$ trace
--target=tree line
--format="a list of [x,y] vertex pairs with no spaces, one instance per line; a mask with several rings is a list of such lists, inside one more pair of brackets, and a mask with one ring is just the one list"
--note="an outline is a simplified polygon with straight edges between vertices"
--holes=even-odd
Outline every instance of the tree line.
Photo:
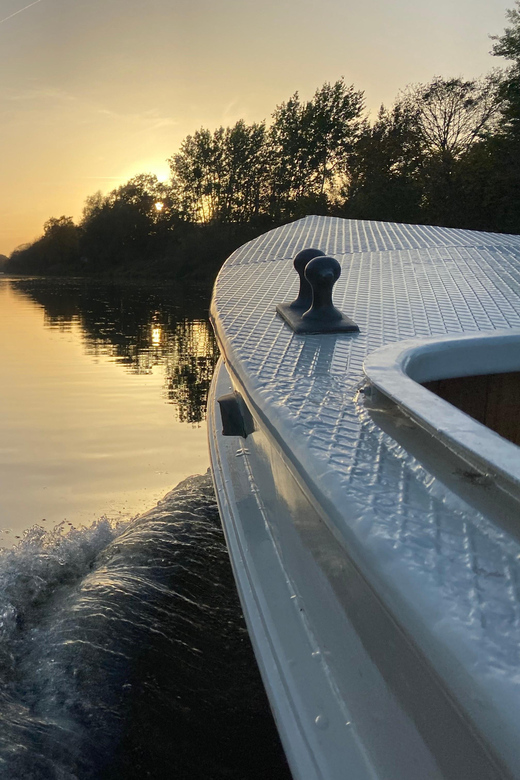
[[172,178],[163,184],[153,174],[140,174],[106,195],[99,192],[89,197],[78,225],[69,217],[50,218],[44,225],[44,235],[32,244],[17,248],[4,266],[10,273],[103,273],[170,276],[210,281],[223,260],[236,246],[271,227],[310,214],[336,215],[351,218],[385,220],[514,233],[520,233],[520,0],[515,0],[515,8],[507,12],[509,27],[494,39],[492,54],[507,59],[508,65],[479,79],[434,77],[430,83],[411,85],[401,92],[391,108],[382,107],[373,122],[365,116],[363,92],[342,80],[321,86],[310,100],[303,101],[297,93],[275,108],[270,124],[239,121],[231,127],[199,130],[185,138],[178,151],[168,161]]

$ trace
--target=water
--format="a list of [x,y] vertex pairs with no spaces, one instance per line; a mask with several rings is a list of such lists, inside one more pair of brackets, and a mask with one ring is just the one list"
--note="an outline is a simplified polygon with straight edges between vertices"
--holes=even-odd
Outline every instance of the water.
[[203,473],[209,465],[204,418],[206,395],[218,351],[207,320],[207,300],[178,289],[57,280],[10,280],[0,277],[0,545],[5,545],[34,523],[53,525],[59,522],[89,523],[103,515],[113,518],[128,518],[150,507],[180,480],[194,473]]
[[[289,778],[239,607],[209,475],[189,477],[136,520],[130,518],[135,506],[157,494],[163,484],[154,474],[159,460],[173,481],[197,459],[206,466],[208,457],[199,453],[206,393],[217,351],[204,319],[204,299],[179,302],[168,291],[68,282],[58,286],[41,280],[0,281],[0,360],[2,376],[2,423],[9,433],[0,438],[0,473],[4,473],[14,449],[16,457],[2,490],[9,494],[10,517],[0,562],[0,776],[14,780],[133,778]],[[117,510],[116,497],[126,495],[115,460],[140,436],[144,423],[131,417],[141,403],[158,435],[148,433],[145,457],[124,459],[134,489],[124,511]],[[96,427],[90,452],[104,452],[103,469],[92,468],[83,448],[90,442],[82,424],[91,429],[100,414],[110,447]],[[96,387],[94,368],[100,369],[98,383],[109,383],[110,412],[103,411],[103,399],[87,400]],[[38,437],[50,439],[47,464],[40,465],[41,452],[24,452]],[[43,433],[33,430],[41,415],[40,394],[49,405]],[[23,387],[30,365],[36,383],[35,361],[42,375],[42,385]],[[32,516],[68,513],[60,522],[31,522]],[[23,483],[24,457],[41,481]],[[77,412],[62,416],[66,424],[58,431],[60,415],[52,411],[71,403]],[[166,423],[171,429],[167,441],[175,453],[171,461],[161,429]],[[6,311],[10,310],[12,339],[5,334]],[[4,384],[10,377],[18,392],[7,393]],[[83,518],[96,513],[94,522],[77,521],[76,512]],[[66,428],[78,414],[73,437]],[[21,304],[13,327],[14,301]],[[117,409],[117,425],[106,425]],[[42,482],[54,487],[50,500]],[[17,417],[14,413],[16,394],[21,399]],[[67,440],[81,441],[80,453]],[[12,431],[23,437],[19,447]],[[70,390],[81,399],[68,400]],[[14,354],[25,343],[26,353]],[[100,510],[108,501],[110,512]]]

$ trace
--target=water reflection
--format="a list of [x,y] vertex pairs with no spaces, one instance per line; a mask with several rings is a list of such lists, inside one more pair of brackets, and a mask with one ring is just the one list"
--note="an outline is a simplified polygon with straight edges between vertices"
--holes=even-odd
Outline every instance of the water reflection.
[[155,366],[162,366],[165,374],[164,395],[165,401],[174,405],[177,420],[197,425],[205,418],[206,399],[218,352],[214,336],[207,320],[208,301],[204,296],[169,283],[160,287],[133,283],[105,283],[77,280],[16,279],[10,281],[13,291],[26,296],[44,308],[46,326],[64,332],[79,326],[83,337],[86,353],[94,358],[107,356],[134,374],[151,374]]

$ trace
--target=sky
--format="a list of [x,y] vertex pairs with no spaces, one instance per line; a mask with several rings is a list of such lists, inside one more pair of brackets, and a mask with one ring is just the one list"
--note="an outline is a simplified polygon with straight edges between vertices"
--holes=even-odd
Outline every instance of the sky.
[[513,0],[277,0],[35,0],[0,0],[0,253],[8,254],[17,246],[40,237],[44,223],[50,216],[80,218],[85,198],[97,191],[108,192],[138,173],[151,172],[164,179],[168,173],[167,158],[176,152],[184,137],[203,126],[211,129],[243,119],[248,122],[268,120],[275,107],[297,91],[304,100],[310,98],[318,87],[341,77],[365,93],[366,105],[373,117],[382,103],[391,106],[399,90],[411,83],[428,82],[435,76],[474,78],[506,63],[488,54],[493,44],[488,35],[501,34],[507,23],[505,11],[513,6]]

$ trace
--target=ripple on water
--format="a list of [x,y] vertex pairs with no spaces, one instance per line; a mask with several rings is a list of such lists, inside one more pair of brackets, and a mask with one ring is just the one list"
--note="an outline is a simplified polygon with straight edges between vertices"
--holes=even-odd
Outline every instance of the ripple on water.
[[0,776],[16,780],[56,778],[221,778],[290,778],[256,667],[237,598],[209,475],[186,479],[153,509],[130,523],[115,524],[103,519],[86,529],[31,529],[17,547],[0,553],[0,670],[4,683],[1,691]]

